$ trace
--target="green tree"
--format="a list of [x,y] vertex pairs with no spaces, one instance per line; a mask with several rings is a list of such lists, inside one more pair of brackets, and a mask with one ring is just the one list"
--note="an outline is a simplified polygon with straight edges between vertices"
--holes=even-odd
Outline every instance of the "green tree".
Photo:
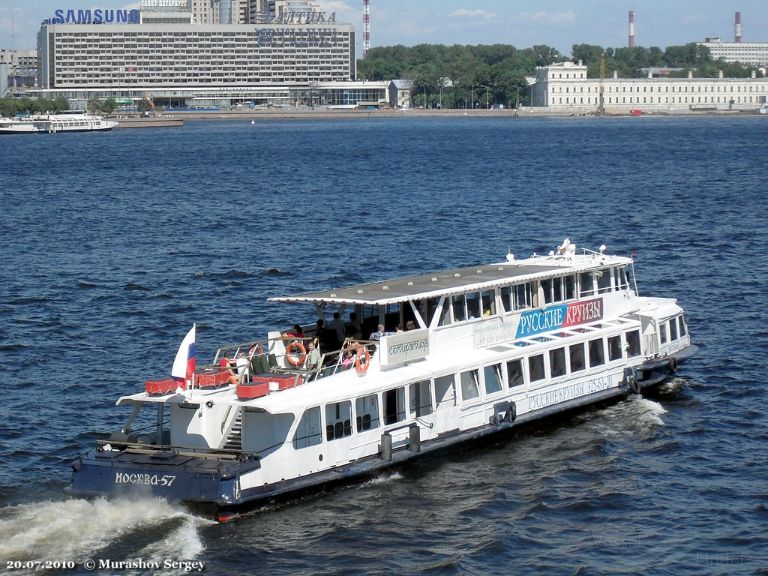
[[112,97],[108,97],[101,105],[102,111],[107,114],[112,114],[117,107],[116,100]]

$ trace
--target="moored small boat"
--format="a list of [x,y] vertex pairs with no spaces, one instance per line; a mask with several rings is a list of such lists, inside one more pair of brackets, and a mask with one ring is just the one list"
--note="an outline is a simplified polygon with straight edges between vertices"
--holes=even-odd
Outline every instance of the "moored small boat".
[[71,132],[110,131],[118,125],[117,121],[107,120],[99,116],[89,114],[84,111],[69,111],[56,114],[37,115],[21,118],[0,118],[0,134],[25,134]]

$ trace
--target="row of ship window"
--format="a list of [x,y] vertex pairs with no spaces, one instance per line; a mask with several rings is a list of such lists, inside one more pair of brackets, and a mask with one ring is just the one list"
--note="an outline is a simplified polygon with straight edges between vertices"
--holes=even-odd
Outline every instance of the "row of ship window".
[[[600,269],[599,270],[529,282],[500,288],[501,300],[505,313],[562,302],[590,296],[628,289],[629,281],[626,267]],[[450,297],[450,307],[446,301],[439,323],[440,326],[496,314],[495,296],[492,290],[464,294]]]
[[[355,399],[355,431],[362,432],[380,427],[399,423],[405,420],[408,414],[412,419],[427,416],[436,410],[456,406],[458,401],[465,403],[528,384],[534,384],[591,369],[598,369],[609,363],[622,361],[626,358],[641,355],[640,331],[636,329],[619,335],[595,338],[524,357],[494,363],[481,367],[413,383]],[[352,400],[324,405],[325,441],[331,441],[353,434]],[[318,405],[305,411],[293,437],[293,447],[299,449],[320,444],[323,440],[321,409]],[[460,392],[460,400],[456,395],[456,382]],[[380,399],[383,410],[379,411]]]
[[[531,308],[536,308],[586,297],[629,289],[630,283],[627,266],[621,266],[559,277],[527,282],[499,288],[504,314]],[[489,289],[446,297],[437,326],[443,326],[472,320],[497,314],[496,289]],[[426,322],[427,327],[431,325],[441,298],[431,298],[424,300],[417,300],[412,303]],[[386,325],[395,325],[402,322],[400,302],[384,306],[384,316]],[[379,317],[379,307],[364,306],[363,318]],[[413,315],[406,303],[402,311],[406,319]]]

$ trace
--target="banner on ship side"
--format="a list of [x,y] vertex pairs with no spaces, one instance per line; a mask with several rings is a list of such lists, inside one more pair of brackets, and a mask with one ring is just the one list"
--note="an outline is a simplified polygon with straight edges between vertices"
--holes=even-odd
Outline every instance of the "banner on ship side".
[[524,338],[553,330],[595,321],[603,318],[603,298],[594,299],[547,307],[543,309],[526,311],[521,314],[515,338]]

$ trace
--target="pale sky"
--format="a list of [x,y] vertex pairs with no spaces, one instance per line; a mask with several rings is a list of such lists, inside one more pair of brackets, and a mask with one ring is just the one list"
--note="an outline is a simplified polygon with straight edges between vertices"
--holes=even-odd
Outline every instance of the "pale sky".
[[[741,11],[744,42],[768,42],[768,8],[764,0],[571,0],[371,0],[371,43],[373,47],[400,44],[410,46],[422,43],[447,44],[511,44],[521,49],[538,44],[553,46],[567,56],[573,44],[584,43],[616,48],[626,46],[628,10],[636,11],[636,45],[667,47],[702,40],[708,36],[720,36],[725,42],[734,40],[734,11]],[[0,48],[30,49],[36,47],[36,35],[41,20],[51,17],[55,9],[136,8],[139,3],[118,0],[0,0]],[[337,21],[353,24],[358,32],[358,57],[362,50],[362,0],[320,0],[319,4],[326,10],[336,12]]]

